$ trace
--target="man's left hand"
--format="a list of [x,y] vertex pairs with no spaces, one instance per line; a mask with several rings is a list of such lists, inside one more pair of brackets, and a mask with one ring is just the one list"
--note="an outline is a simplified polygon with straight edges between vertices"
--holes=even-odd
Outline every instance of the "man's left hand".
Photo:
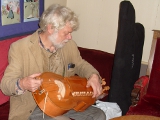
[[102,85],[101,85],[99,76],[96,74],[92,74],[90,78],[88,79],[86,87],[90,87],[91,86],[93,90],[93,94],[92,98],[96,97],[97,98],[102,92]]

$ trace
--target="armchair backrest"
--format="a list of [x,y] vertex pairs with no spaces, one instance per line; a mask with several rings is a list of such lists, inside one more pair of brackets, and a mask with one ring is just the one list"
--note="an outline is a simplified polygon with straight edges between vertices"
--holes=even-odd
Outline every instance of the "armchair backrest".
[[79,47],[79,50],[82,57],[84,59],[88,62],[94,67],[98,70],[102,78],[104,78],[107,83],[105,84],[109,86],[110,86],[110,82],[112,71],[113,64],[114,58],[114,54],[113,54],[106,52],[94,49],[91,49]]
[[154,55],[154,59],[153,61],[151,73],[148,87],[147,92],[147,94],[157,97],[160,97],[160,38],[157,38],[157,41]]
[[[1,84],[1,80],[2,78],[7,65],[8,65],[8,53],[11,42],[12,43],[24,37],[26,37],[26,35],[24,35],[22,36],[10,38],[4,39],[6,40],[1,40],[0,43],[0,82]],[[8,101],[9,99],[9,97],[4,95],[1,91],[0,89],[0,105]]]

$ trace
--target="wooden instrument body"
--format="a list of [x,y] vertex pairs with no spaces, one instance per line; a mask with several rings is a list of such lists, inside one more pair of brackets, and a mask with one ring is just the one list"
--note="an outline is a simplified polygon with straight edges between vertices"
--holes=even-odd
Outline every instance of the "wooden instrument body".
[[37,104],[43,112],[49,116],[54,117],[61,115],[65,113],[71,109],[73,109],[77,111],[83,111],[90,106],[95,103],[96,99],[94,98],[92,98],[93,92],[93,91],[92,87],[86,88],[87,80],[86,78],[82,78],[77,76],[67,77],[63,77],[59,75],[49,72],[44,72],[46,73],[42,73],[37,79],[43,79],[42,85],[41,85],[39,89],[32,93],[33,96]]

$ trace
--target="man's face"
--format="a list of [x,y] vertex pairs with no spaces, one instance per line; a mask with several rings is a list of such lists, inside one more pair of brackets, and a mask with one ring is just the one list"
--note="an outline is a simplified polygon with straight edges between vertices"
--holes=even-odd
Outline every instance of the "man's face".
[[63,47],[68,41],[69,40],[73,39],[72,38],[72,34],[71,36],[72,30],[72,29],[69,24],[66,24],[66,26],[58,31],[55,31],[51,36],[50,34],[49,38],[53,44],[55,48],[55,50],[56,50]]

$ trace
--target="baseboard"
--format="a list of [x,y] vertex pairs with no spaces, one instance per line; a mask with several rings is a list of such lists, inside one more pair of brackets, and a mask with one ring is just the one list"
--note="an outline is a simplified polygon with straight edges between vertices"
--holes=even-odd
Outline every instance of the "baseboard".
[[147,69],[148,67],[148,62],[143,62],[142,60],[141,66],[140,73],[139,77],[140,76],[148,75]]

